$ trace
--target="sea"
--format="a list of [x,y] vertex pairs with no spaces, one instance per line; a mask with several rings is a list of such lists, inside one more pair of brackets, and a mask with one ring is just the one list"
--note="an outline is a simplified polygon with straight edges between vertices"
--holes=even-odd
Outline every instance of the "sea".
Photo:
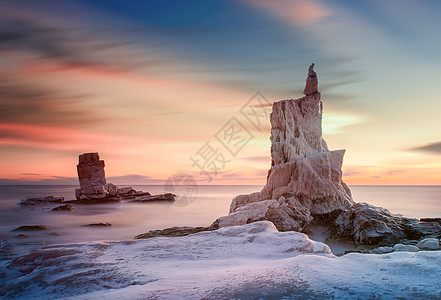
[[[10,185],[2,185],[0,189],[0,239],[12,245],[14,254],[19,255],[53,244],[78,243],[93,241],[108,241],[132,239],[137,235],[155,229],[162,229],[175,226],[205,226],[209,225],[220,216],[227,215],[231,201],[236,195],[260,191],[263,186],[251,185],[229,185],[217,186],[202,185],[192,189],[190,197],[176,203],[162,202],[140,203],[125,202],[108,204],[84,205],[74,205],[75,210],[71,212],[56,212],[47,207],[21,207],[17,205],[21,200],[33,197],[54,196],[63,196],[66,200],[75,199],[74,192],[76,186]],[[441,217],[441,186],[350,186],[354,202],[365,202],[388,209],[393,213],[415,218],[430,217]],[[12,231],[16,228],[24,225],[43,225],[50,226],[51,230],[25,232],[29,237],[16,237],[22,232]],[[170,191],[171,187],[160,185],[139,185],[132,188],[154,194],[158,194]],[[86,226],[93,223],[110,223],[112,226]],[[182,190],[176,193],[181,200],[188,191]]]

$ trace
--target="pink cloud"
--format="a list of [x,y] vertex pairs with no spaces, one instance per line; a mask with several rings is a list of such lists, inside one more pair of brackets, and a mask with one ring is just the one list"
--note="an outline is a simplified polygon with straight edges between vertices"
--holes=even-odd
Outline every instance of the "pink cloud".
[[96,151],[99,149],[113,149],[117,152],[122,147],[130,149],[139,143],[138,139],[123,136],[108,134],[89,132],[75,129],[56,127],[11,123],[2,123],[0,126],[0,145],[16,146],[23,147],[44,149],[66,151]]
[[247,4],[253,5],[278,17],[289,23],[292,23],[298,25],[308,25],[319,21],[323,18],[331,13],[329,9],[320,4],[316,1],[308,0],[244,0]]

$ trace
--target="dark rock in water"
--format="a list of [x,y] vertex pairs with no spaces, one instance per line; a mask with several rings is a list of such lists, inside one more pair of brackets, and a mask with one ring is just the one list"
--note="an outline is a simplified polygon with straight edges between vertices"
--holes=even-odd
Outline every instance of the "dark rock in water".
[[356,203],[349,209],[341,214],[336,220],[333,225],[334,226],[333,230],[335,235],[342,239],[352,240],[357,243],[370,245],[382,243],[395,243],[403,239],[407,238],[405,231],[411,223],[419,222],[415,219],[410,219],[391,214],[388,210],[365,203]]
[[75,200],[71,200],[65,201],[65,203],[74,204],[98,204],[113,203],[117,203],[121,201],[122,200],[118,197],[104,197],[106,198],[95,199],[87,198],[83,198]]
[[25,234],[24,234],[19,234],[14,237],[16,238],[28,238],[32,236]]
[[164,193],[166,194],[152,195],[136,197],[135,199],[129,201],[132,202],[142,202],[161,201],[175,201],[175,197],[177,196],[171,193]]
[[409,238],[415,239],[419,239],[424,237],[428,237],[437,238],[441,237],[441,226],[439,223],[435,222],[417,222],[409,225],[406,229],[406,233]]
[[50,232],[46,234],[49,234],[47,235],[56,236],[62,236],[62,233],[56,232]]
[[13,230],[14,231],[33,231],[48,230],[52,229],[52,227],[44,225],[23,225],[25,226],[21,226]]
[[73,206],[69,204],[64,204],[66,205],[59,206],[52,209],[52,211],[74,211],[74,210]]
[[437,222],[441,224],[441,218],[422,218],[421,217],[420,222]]
[[103,227],[112,226],[112,224],[110,223],[92,223],[85,226]]
[[131,187],[129,186],[130,187],[126,187],[118,188],[118,196],[123,197],[121,198],[132,199],[133,197],[144,196],[149,196],[150,194],[151,193],[141,191],[137,191]]
[[59,203],[63,203],[64,201],[64,197],[57,197],[51,196],[47,196],[45,197],[33,198],[29,198],[25,200],[22,200],[18,205],[23,207],[32,206],[43,205]]
[[207,227],[198,227],[180,226],[168,228],[160,230],[152,230],[142,234],[135,236],[135,239],[144,239],[158,237],[175,237],[184,236],[204,231],[210,231],[214,230],[219,229],[219,226],[217,222],[216,222],[211,225]]
[[416,245],[421,238],[437,238],[441,237],[441,225],[436,218],[423,218],[419,221],[416,219],[407,218],[400,215],[395,215],[389,212],[388,210],[365,203],[356,203],[349,209],[340,214],[331,226],[333,232],[333,236],[339,239],[353,241],[358,244],[373,245],[393,245],[399,243],[405,245]]

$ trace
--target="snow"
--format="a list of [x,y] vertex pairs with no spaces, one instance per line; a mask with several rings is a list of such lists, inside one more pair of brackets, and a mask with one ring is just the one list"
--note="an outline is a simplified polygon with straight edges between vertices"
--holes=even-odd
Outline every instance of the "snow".
[[226,227],[215,231],[205,232],[183,237],[159,238],[113,242],[93,242],[52,246],[19,258],[0,271],[0,279],[4,278],[5,286],[0,285],[7,296],[23,299],[224,299],[293,298],[297,299],[360,298],[405,298],[420,299],[441,298],[441,251],[397,252],[386,254],[362,254],[354,253],[338,257],[331,254],[329,248],[324,244],[310,240],[305,234],[294,232],[278,232],[272,223],[264,221],[240,226]]

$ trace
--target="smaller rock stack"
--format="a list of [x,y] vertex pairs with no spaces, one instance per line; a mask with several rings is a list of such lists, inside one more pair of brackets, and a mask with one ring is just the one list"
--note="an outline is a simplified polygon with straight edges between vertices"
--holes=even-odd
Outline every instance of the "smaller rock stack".
[[118,190],[116,186],[110,183],[107,185],[104,170],[105,164],[103,160],[100,160],[99,153],[85,153],[79,156],[79,163],[77,167],[78,176],[80,184],[80,188],[75,190],[75,193],[77,200],[97,199],[103,199],[117,197]]
[[77,166],[78,177],[80,184],[80,188],[75,190],[76,200],[66,202],[85,204],[103,203],[110,202],[118,202],[122,200],[134,202],[142,202],[163,201],[174,202],[176,196],[171,193],[152,195],[148,192],[138,191],[132,188],[131,186],[118,188],[116,185],[106,182],[105,174],[104,170],[105,164],[103,160],[100,160],[99,153],[85,153],[79,156],[79,162]]

